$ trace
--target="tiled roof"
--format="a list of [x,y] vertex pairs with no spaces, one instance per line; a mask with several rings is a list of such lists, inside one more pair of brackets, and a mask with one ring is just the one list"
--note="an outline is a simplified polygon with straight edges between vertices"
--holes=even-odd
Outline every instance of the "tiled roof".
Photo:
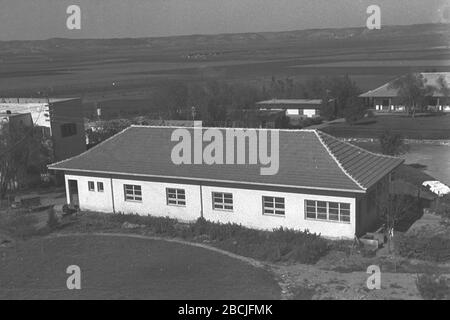
[[320,131],[317,131],[320,138],[323,142],[330,153],[340,165],[344,171],[362,187],[367,189],[376,183],[382,177],[383,177],[404,161],[399,158],[383,155],[373,153],[348,143],[341,141],[334,137]]
[[[360,95],[360,97],[383,97],[390,98],[397,97],[398,90],[394,88],[390,87],[391,82],[389,82],[373,90],[371,90]],[[435,87],[438,87],[438,83],[437,81],[439,77],[444,77],[448,85],[450,85],[450,72],[438,72],[434,73],[420,73],[426,81],[425,84]],[[433,92],[433,97],[442,97],[445,95],[438,91]]]
[[[244,164],[240,165],[209,165],[205,164],[175,165],[171,160],[172,148],[180,142],[171,141],[172,132],[176,129],[188,130],[193,137],[193,128],[132,126],[84,153],[67,160],[49,166],[50,169],[58,170],[154,177],[175,178],[205,181],[214,181],[303,188],[363,192],[377,181],[402,163],[403,159],[374,154],[316,130],[279,130],[279,172],[274,175],[260,175],[261,165]],[[220,129],[225,138],[225,130],[235,129]]]

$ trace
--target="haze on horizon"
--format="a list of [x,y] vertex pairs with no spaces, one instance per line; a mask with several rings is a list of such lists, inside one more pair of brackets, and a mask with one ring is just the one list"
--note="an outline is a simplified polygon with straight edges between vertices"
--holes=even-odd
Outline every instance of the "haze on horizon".
[[[297,30],[301,29],[359,27],[365,26],[368,15],[365,11],[370,4],[380,5],[382,25],[404,25],[425,23],[448,22],[448,15],[450,0],[341,0],[337,1],[331,0],[125,0],[0,0],[0,40],[38,40],[58,37],[69,38],[105,38],[150,37],[197,34],[239,33],[254,32]],[[80,5],[82,12],[82,30],[67,30],[66,25],[66,8],[72,4]]]

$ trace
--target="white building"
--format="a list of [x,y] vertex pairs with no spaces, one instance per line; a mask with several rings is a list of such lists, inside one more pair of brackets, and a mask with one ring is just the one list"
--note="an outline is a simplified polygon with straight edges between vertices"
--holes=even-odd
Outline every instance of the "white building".
[[27,114],[31,115],[32,121],[32,126],[41,128],[46,136],[51,137],[52,141],[53,156],[56,161],[60,161],[81,153],[86,150],[82,101],[78,98],[23,98],[0,98],[0,113],[4,113],[9,112],[13,114]]
[[[427,73],[425,72],[420,74],[425,86],[428,86],[433,89],[431,93],[427,98],[426,109],[431,111],[450,112],[450,99],[448,95],[450,78],[450,72],[433,72]],[[407,111],[405,105],[403,105],[402,100],[399,96],[399,90],[393,87],[392,86],[393,80],[379,87],[364,93],[359,96],[364,99],[367,106],[379,112],[398,112],[402,113]]]
[[[314,118],[320,117],[320,110],[323,104],[323,99],[273,99],[271,100],[261,101],[256,103],[256,105],[260,111],[284,111],[286,116],[289,118],[297,119]],[[331,99],[328,102],[328,104],[333,104],[335,100]]]
[[[115,213],[133,213],[143,215],[166,216],[184,221],[194,221],[200,217],[222,223],[237,223],[251,228],[268,229],[283,227],[309,231],[336,238],[352,238],[378,227],[377,203],[389,189],[387,185],[390,174],[404,160],[397,158],[371,153],[316,130],[279,130],[279,169],[276,175],[260,175],[260,165],[198,164],[175,165],[171,159],[172,148],[178,143],[170,140],[175,127],[133,126],[82,154],[50,166],[52,170],[64,171],[68,203],[80,206],[81,210]],[[206,128],[183,128],[190,132]],[[219,129],[241,131],[246,129]]]

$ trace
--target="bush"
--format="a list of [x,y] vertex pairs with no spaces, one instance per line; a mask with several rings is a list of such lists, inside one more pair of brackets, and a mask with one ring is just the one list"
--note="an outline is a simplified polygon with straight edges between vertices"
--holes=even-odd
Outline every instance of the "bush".
[[435,262],[446,262],[450,261],[450,242],[448,238],[444,238],[439,236],[423,237],[417,236],[407,236],[398,241],[398,246],[400,255],[407,258],[411,258]]
[[393,155],[391,156],[398,155],[404,153],[405,149],[404,143],[403,139],[401,135],[397,133],[391,133],[393,132],[387,130],[382,133],[379,138],[382,153],[388,155]]
[[305,286],[301,286],[293,289],[293,294],[292,299],[295,300],[312,300],[313,297],[316,292],[316,289],[314,288],[309,287]]
[[143,216],[135,214],[117,214],[111,216],[111,221],[116,222],[122,224],[126,222],[133,224],[146,226],[153,232],[157,234],[173,236],[176,235],[176,230],[175,225],[177,224],[177,220],[166,217]]
[[449,287],[445,278],[432,274],[417,275],[416,285],[422,297],[423,298],[429,300],[441,300],[446,299],[450,297],[450,292]]
[[200,218],[193,224],[189,226],[189,232],[191,236],[196,237],[204,235],[218,247],[234,252],[241,255],[247,256],[261,260],[272,261],[287,261],[314,264],[329,251],[328,241],[315,234],[312,234],[307,231],[303,232],[280,228],[276,229],[271,232],[251,229],[235,224],[220,224],[209,222],[202,218]]
[[442,197],[435,200],[434,206],[433,210],[434,209],[436,213],[444,218],[449,219],[450,217],[450,194],[447,194]]
[[59,226],[59,222],[55,212],[54,208],[50,208],[48,212],[47,226],[51,231]]

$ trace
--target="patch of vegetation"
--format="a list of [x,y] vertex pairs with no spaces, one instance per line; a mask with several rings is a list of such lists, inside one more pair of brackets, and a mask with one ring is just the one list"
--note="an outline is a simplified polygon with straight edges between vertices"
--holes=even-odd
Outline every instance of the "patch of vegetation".
[[438,235],[429,237],[409,236],[402,237],[398,243],[398,248],[400,255],[407,258],[411,258],[435,262],[446,262],[450,261],[450,243],[449,239]]
[[434,207],[432,208],[435,212],[437,214],[441,216],[445,219],[450,219],[450,194],[447,194],[437,199],[434,203]]
[[447,282],[446,278],[433,274],[423,274],[417,276],[416,285],[423,299],[430,300],[442,300],[450,298],[450,289]]
[[313,297],[316,292],[316,289],[314,288],[309,287],[305,286],[299,286],[301,287],[297,287],[292,290],[293,294],[292,299],[295,300],[312,300]]
[[26,239],[38,234],[38,232],[36,228],[37,218],[31,215],[26,212],[18,212],[11,213],[4,213],[2,219],[0,219],[0,228],[6,232],[11,236],[15,238]]
[[54,208],[50,208],[48,211],[47,227],[51,230],[57,229],[59,225],[59,221],[56,215]]
[[143,227],[139,229],[156,235],[181,238],[191,241],[206,242],[216,247],[241,255],[264,261],[277,262],[275,261],[296,262],[310,264],[314,264],[330,250],[330,242],[319,235],[308,232],[304,232],[281,228],[271,231],[273,232],[250,229],[237,224],[220,224],[207,221],[202,218],[191,224],[181,224],[177,220],[166,217],[158,217],[122,214],[112,215],[86,214],[94,219],[85,218],[81,225],[84,231],[92,231],[97,228],[101,230],[119,228],[125,223],[129,223]]
[[391,132],[392,131],[387,130],[380,135],[379,140],[381,148],[381,152],[384,154],[393,156],[401,154],[405,152],[406,151],[406,147],[403,140],[402,136],[400,134]]

